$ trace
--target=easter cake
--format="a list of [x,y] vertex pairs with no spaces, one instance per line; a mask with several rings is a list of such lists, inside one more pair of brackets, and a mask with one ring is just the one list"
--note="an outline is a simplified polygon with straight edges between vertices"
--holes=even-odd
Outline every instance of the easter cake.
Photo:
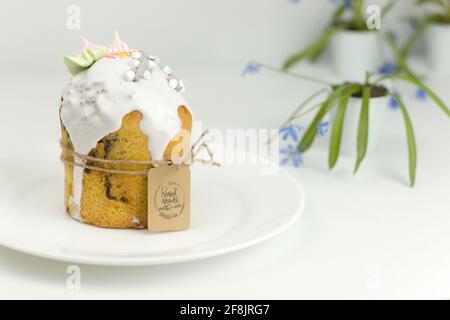
[[[84,48],[79,56],[66,56],[64,61],[68,69],[73,76],[64,91],[61,99],[60,114],[63,153],[62,157],[65,167],[65,207],[68,214],[79,221],[96,226],[110,228],[147,228],[148,177],[144,174],[132,174],[136,172],[145,172],[152,169],[152,160],[171,160],[174,156],[183,157],[188,153],[193,120],[191,110],[183,97],[184,83],[177,78],[168,66],[162,67],[158,58],[142,51],[129,48],[116,34],[113,43],[108,47],[95,45],[84,39]],[[84,167],[75,165],[77,156],[86,160]]]

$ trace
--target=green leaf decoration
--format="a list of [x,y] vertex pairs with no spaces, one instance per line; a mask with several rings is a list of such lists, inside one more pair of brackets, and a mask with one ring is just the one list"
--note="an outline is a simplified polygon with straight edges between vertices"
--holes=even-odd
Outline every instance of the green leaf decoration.
[[357,145],[357,158],[355,167],[354,172],[356,174],[362,162],[365,157],[367,150],[369,122],[369,112],[370,92],[371,90],[369,86],[365,86],[363,89],[362,102],[359,124],[358,128]]
[[350,96],[351,95],[346,95],[341,98],[335,118],[332,125],[332,130],[330,140],[329,155],[329,159],[328,161],[330,170],[334,168],[334,167],[337,162],[339,156],[342,136],[344,119],[345,119],[345,114]]
[[107,47],[102,47],[96,50],[85,48],[83,49],[81,57],[65,56],[64,58],[64,62],[69,71],[73,76],[87,69],[91,66],[97,61],[105,56],[107,52]]
[[349,84],[347,85],[339,86],[331,93],[327,99],[322,105],[311,123],[302,138],[298,146],[298,148],[302,153],[308,150],[314,141],[317,134],[318,126],[327,113],[334,107],[336,101],[341,95],[344,91],[349,90],[349,91],[358,89],[356,88],[360,88],[360,85],[354,84]]
[[412,123],[407,110],[404,103],[398,96],[399,95],[392,94],[391,97],[396,100],[401,110],[405,125],[406,131],[408,148],[409,168],[410,186],[413,187],[415,183],[415,179],[417,166],[417,150],[416,145],[415,136]]
[[291,68],[291,67],[307,58],[311,58],[313,60],[318,58],[323,52],[327,46],[331,38],[336,31],[336,28],[328,28],[320,38],[304,49],[298,53],[288,58],[284,64],[282,69],[287,70]]
[[381,78],[377,80],[377,84],[385,79],[396,79],[405,81],[411,83],[425,91],[428,96],[445,112],[449,118],[450,116],[450,110],[442,100],[429,88],[418,79],[418,78],[410,76],[396,75],[390,75],[382,77]]

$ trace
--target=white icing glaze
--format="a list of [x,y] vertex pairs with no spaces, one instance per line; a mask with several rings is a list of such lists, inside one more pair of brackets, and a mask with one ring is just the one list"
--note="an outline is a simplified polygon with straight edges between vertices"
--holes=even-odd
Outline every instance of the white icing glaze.
[[71,214],[71,217],[81,222],[84,222],[82,216],[81,217],[80,207],[78,203],[77,204],[73,197],[69,197],[68,201],[71,209],[70,216]]
[[120,127],[124,116],[129,113],[136,110],[143,114],[141,125],[141,131],[149,137],[149,149],[152,159],[159,160],[163,158],[164,151],[170,141],[178,132],[181,128],[181,122],[178,116],[178,107],[182,105],[187,106],[186,102],[179,92],[170,87],[166,73],[157,66],[151,69],[150,76],[146,75],[145,79],[140,79],[132,82],[131,75],[135,63],[131,57],[122,57],[120,58],[102,58],[88,69],[74,76],[63,93],[63,103],[61,111],[61,119],[67,130],[77,152],[86,154],[97,145],[98,141],[110,133],[117,131]]
[[82,168],[74,166],[73,177],[73,198],[71,199],[72,207],[72,217],[79,221],[83,222],[83,219],[81,215],[81,207],[82,187],[82,183],[83,179],[84,171]]
[[[141,130],[149,139],[148,149],[153,160],[161,160],[168,144],[181,128],[181,122],[178,116],[178,108],[182,105],[189,107],[181,94],[182,90],[173,89],[169,84],[170,79],[157,63],[159,59],[155,57],[146,66],[151,70],[146,70],[141,78],[136,79],[140,62],[135,58],[139,58],[143,55],[134,53],[134,57],[103,58],[94,63],[90,68],[74,76],[64,91],[61,113],[61,119],[69,134],[76,151],[83,154],[88,154],[103,137],[120,129],[123,117],[129,113],[136,110],[142,112]],[[72,201],[74,210],[72,216],[82,222],[79,206],[81,202],[83,173],[83,168],[74,167],[74,193]]]
[[134,51],[132,54],[132,58],[137,59],[139,59],[140,58],[142,54],[138,51]]
[[144,228],[142,224],[140,222],[139,218],[135,216],[132,217],[132,222],[135,226],[135,228],[140,229]]

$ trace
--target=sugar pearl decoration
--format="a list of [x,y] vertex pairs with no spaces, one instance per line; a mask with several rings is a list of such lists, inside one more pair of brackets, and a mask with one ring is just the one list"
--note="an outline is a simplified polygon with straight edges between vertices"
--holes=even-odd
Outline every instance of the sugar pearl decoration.
[[142,55],[139,51],[134,51],[132,54],[132,58],[136,59],[140,59]]
[[157,57],[155,56],[151,56],[151,55],[147,58],[150,58],[148,59],[157,63],[161,62],[159,61],[161,60]]
[[181,93],[185,92],[185,87],[183,82],[179,79],[173,73],[172,69],[168,66],[161,68],[159,64],[159,59],[158,57],[145,54],[138,51],[133,51],[131,55],[132,59],[130,63],[131,69],[124,74],[124,79],[129,82],[134,81],[145,80],[149,80],[152,76],[152,69],[157,67],[164,72],[167,76],[167,82],[169,87],[178,92]]
[[183,92],[181,93],[185,92],[185,88],[184,84],[182,80],[179,80],[179,86],[175,89],[179,92]]
[[174,89],[176,89],[178,87],[179,83],[177,79],[173,78],[168,81],[170,87]]
[[147,70],[146,70],[143,75],[143,77],[145,80],[149,80],[151,76],[151,72]]
[[140,63],[140,61],[136,59],[133,59],[131,62],[131,66],[134,67],[138,67],[138,66]]
[[125,80],[130,82],[134,80],[136,75],[134,71],[130,70],[126,72],[125,76]]
[[165,66],[163,69],[163,70],[167,75],[171,75],[172,74],[172,70],[169,66]]

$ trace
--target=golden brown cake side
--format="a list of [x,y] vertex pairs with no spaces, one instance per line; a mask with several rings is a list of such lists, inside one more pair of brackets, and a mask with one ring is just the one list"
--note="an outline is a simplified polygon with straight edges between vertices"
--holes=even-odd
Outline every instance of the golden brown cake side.
[[[84,170],[82,185],[81,208],[80,214],[84,222],[101,227],[114,228],[147,228],[147,175],[133,175],[102,173],[94,170]],[[147,161],[152,159],[148,149],[148,137],[141,132],[140,125],[143,116],[139,111],[134,111],[124,117],[122,121],[122,125],[119,130],[104,137],[90,153],[92,157],[114,160],[124,160]],[[164,153],[164,158],[169,160],[173,149],[183,142],[179,136],[182,132],[192,132],[192,116],[186,107],[180,106],[177,111],[182,124],[182,130],[171,140]],[[70,198],[73,194],[73,166],[66,164],[66,206],[69,214],[74,215],[74,208],[70,206]],[[89,163],[91,165],[107,169],[135,171],[143,171],[151,169],[149,165],[113,165],[101,163]],[[63,142],[70,142],[70,138],[63,126]]]

